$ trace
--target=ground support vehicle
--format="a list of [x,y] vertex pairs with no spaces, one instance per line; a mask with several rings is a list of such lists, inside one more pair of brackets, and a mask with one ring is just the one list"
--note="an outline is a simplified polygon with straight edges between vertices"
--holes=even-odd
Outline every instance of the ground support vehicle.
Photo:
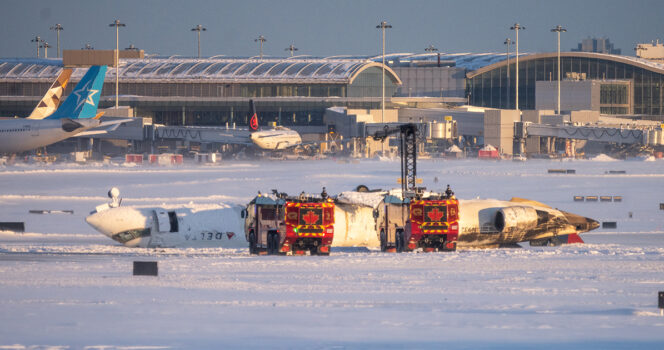
[[374,214],[380,241],[381,251],[396,252],[411,251],[420,248],[427,252],[438,251],[455,251],[459,233],[458,212],[458,201],[453,196],[439,195],[432,194],[426,197],[419,197],[403,199],[387,194]]
[[245,220],[245,235],[249,245],[250,254],[284,255],[290,253],[303,256],[307,251],[312,255],[329,255],[334,235],[334,201],[323,191],[320,196],[301,195],[296,197],[290,197],[283,193],[279,193],[275,191],[275,195],[260,195],[254,198],[243,212]]

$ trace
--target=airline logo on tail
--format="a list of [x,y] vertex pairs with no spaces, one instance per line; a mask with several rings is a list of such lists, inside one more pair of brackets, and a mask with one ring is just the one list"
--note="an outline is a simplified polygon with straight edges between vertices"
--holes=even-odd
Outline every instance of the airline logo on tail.
[[259,126],[258,123],[257,113],[256,110],[255,105],[253,100],[250,100],[250,106],[252,113],[249,124],[251,130],[253,131],[257,131]]
[[62,70],[62,71],[56,80],[49,89],[37,106],[27,118],[28,119],[43,119],[55,112],[60,104],[61,98],[68,83],[73,70],[69,68],[67,68]]
[[56,119],[69,118],[73,119],[94,118],[97,116],[97,109],[102,88],[107,68],[107,66],[91,66],[72,92],[58,109],[45,119]]

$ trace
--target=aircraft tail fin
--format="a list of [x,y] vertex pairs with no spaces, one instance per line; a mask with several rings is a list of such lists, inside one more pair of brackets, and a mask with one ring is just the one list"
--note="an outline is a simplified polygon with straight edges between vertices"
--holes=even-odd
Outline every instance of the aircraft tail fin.
[[55,112],[59,106],[61,101],[61,98],[68,83],[73,70],[70,68],[64,68],[44,96],[39,102],[27,119],[43,119]]
[[258,130],[259,126],[258,122],[258,118],[254,102],[253,99],[249,101],[251,114],[249,122],[249,126],[251,131],[253,132]]
[[97,114],[98,105],[107,67],[108,66],[91,66],[83,77],[76,86],[72,92],[55,112],[45,119],[59,119],[66,118],[75,119],[94,118]]

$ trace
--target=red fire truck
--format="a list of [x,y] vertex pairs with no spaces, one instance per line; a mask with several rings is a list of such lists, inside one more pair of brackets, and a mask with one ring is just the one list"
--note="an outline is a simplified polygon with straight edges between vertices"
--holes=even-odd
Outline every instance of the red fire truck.
[[455,251],[459,233],[458,212],[458,202],[449,186],[444,194],[426,193],[424,188],[416,187],[417,180],[416,175],[417,143],[418,125],[411,123],[393,126],[385,125],[383,129],[373,133],[372,137],[376,140],[385,140],[389,135],[400,134],[401,172],[402,198],[388,195],[383,199],[382,207],[375,211],[376,226],[381,246],[381,250],[402,252],[422,248],[426,251]]
[[308,251],[312,255],[329,255],[334,233],[334,203],[324,190],[319,197],[302,194],[296,197],[290,197],[285,194],[274,191],[273,195],[266,196],[260,194],[251,201],[243,212],[245,220],[245,233],[251,254],[267,254],[271,255],[292,253],[298,255],[303,255]]
[[416,197],[404,200],[390,195],[385,196],[375,215],[381,249],[383,251],[398,252],[411,251],[421,247],[424,251],[455,251],[459,232],[458,215],[458,201],[452,196],[447,195],[431,194],[423,196],[419,193]]

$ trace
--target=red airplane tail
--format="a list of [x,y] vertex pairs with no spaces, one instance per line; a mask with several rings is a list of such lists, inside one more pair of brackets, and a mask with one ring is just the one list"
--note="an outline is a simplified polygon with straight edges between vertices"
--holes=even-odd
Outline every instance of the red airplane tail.
[[257,131],[259,127],[257,114],[255,106],[253,99],[249,100],[250,105],[250,109],[252,114],[249,121],[249,127],[252,132]]

